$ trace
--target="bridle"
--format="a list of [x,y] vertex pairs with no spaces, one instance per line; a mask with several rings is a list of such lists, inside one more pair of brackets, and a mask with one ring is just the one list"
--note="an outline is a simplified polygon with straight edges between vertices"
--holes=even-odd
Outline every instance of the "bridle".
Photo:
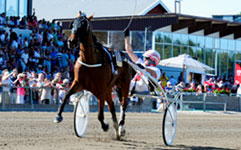
[[[73,47],[75,48],[79,48],[80,43],[81,43],[86,46],[87,46],[87,39],[90,28],[89,20],[88,20],[86,16],[82,16],[80,17],[75,20],[74,21],[72,25],[72,28],[71,33],[75,35],[74,39],[70,40],[68,38],[68,43],[74,45]],[[77,62],[82,65],[86,67],[90,67],[91,68],[96,67],[100,67],[103,65],[101,64],[90,64],[84,63],[84,62],[79,60],[78,58],[77,61]],[[80,27],[86,25],[84,24],[85,20],[87,22],[86,27],[84,31],[87,34],[84,34],[83,38],[80,38],[80,33],[77,32],[81,32],[79,30]],[[81,52],[82,52],[81,48],[80,51]]]
[[[68,45],[72,45],[73,48],[78,48],[80,43],[83,43],[81,44],[85,45],[88,35],[87,33],[89,32],[90,26],[89,22],[86,16],[82,16],[77,18],[71,23],[70,28],[72,28],[71,30],[71,34],[74,34],[74,38],[72,39],[68,39]],[[84,23],[86,22],[86,27],[84,31],[84,33],[86,33],[81,39],[80,34],[79,32],[80,28],[80,27],[85,25]]]

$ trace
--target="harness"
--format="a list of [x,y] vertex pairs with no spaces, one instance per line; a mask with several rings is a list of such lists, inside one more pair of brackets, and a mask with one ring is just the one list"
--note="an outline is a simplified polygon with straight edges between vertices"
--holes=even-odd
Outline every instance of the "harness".
[[[78,63],[86,67],[92,68],[104,66],[105,64],[109,64],[110,62],[111,66],[112,74],[117,74],[118,72],[118,68],[121,67],[122,67],[122,59],[120,53],[120,51],[116,50],[113,52],[109,51],[108,48],[101,45],[101,46],[98,47],[100,48],[96,48],[101,52],[102,56],[101,57],[102,61],[101,63],[93,64],[89,64],[82,61],[78,59],[77,60]],[[102,53],[106,53],[108,56],[108,60],[106,60],[103,56],[104,54]]]

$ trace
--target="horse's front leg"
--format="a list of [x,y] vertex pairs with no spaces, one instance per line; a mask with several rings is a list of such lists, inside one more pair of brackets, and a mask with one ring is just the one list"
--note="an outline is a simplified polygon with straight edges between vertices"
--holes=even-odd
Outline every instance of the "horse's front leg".
[[67,92],[64,98],[63,102],[59,108],[58,111],[57,115],[54,120],[55,123],[58,123],[62,121],[63,120],[62,113],[67,102],[67,101],[71,95],[75,93],[83,90],[79,84],[78,86],[78,82],[74,81],[70,88]]
[[98,119],[100,121],[103,131],[107,132],[109,129],[109,124],[104,122],[104,99],[100,99],[98,100],[99,104],[99,108]]

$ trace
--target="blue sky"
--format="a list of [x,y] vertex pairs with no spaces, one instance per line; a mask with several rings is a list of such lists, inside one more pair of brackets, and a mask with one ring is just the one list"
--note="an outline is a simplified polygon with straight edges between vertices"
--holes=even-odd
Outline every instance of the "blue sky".
[[[207,17],[211,18],[213,14],[214,15],[235,15],[240,13],[241,11],[241,0],[182,0],[181,3],[181,13],[183,14],[203,17]],[[50,20],[58,18],[72,18],[76,16],[76,12],[80,9],[81,2],[85,1],[89,1],[90,5],[93,0],[38,0],[33,0],[33,6],[36,10],[36,15],[40,18],[38,19],[46,18],[44,19]],[[161,0],[167,7],[170,11],[174,13],[174,1],[176,0]],[[134,6],[134,5],[136,1],[138,4],[138,0],[128,0],[133,3],[133,7]],[[75,3],[74,7],[71,2],[75,2]],[[91,7],[89,6],[85,6],[81,5],[84,7]],[[86,14],[88,15],[92,15],[92,11],[91,14]],[[135,9],[133,8],[133,13]],[[113,1],[117,1],[115,0],[110,0]],[[98,0],[96,1],[100,1],[102,0]],[[122,7],[124,6],[120,6],[118,7]],[[45,4],[48,3],[48,5]],[[104,9],[103,12],[105,12]],[[70,11],[65,11],[68,10]]]
[[[241,13],[241,0],[182,0],[181,3],[181,13],[190,15],[206,17],[212,17],[212,15],[230,15],[239,14],[240,11]],[[173,12],[174,12],[174,1],[176,0],[162,0],[163,3]]]

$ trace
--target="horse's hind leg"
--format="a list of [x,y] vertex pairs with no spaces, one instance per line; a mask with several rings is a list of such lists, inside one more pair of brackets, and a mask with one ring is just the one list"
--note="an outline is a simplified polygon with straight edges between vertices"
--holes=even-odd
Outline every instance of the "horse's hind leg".
[[118,92],[121,94],[119,98],[120,100],[121,98],[120,107],[120,114],[119,129],[119,133],[117,133],[121,136],[124,136],[125,134],[124,123],[125,125],[125,113],[127,106],[127,99],[129,91],[130,90],[124,89],[122,87],[121,91]]
[[118,123],[116,115],[114,103],[113,104],[112,98],[111,91],[110,94],[106,97],[108,97],[107,100],[109,111],[111,112],[112,116],[113,124],[116,132],[116,136],[119,141],[120,137],[118,130]]
[[78,82],[74,81],[70,88],[67,92],[64,98],[63,102],[59,108],[58,111],[58,113],[55,119],[54,120],[55,123],[58,123],[62,121],[63,117],[62,118],[62,113],[64,109],[65,104],[67,103],[67,99],[73,94],[79,91],[82,91],[83,89],[79,84],[78,86]]

